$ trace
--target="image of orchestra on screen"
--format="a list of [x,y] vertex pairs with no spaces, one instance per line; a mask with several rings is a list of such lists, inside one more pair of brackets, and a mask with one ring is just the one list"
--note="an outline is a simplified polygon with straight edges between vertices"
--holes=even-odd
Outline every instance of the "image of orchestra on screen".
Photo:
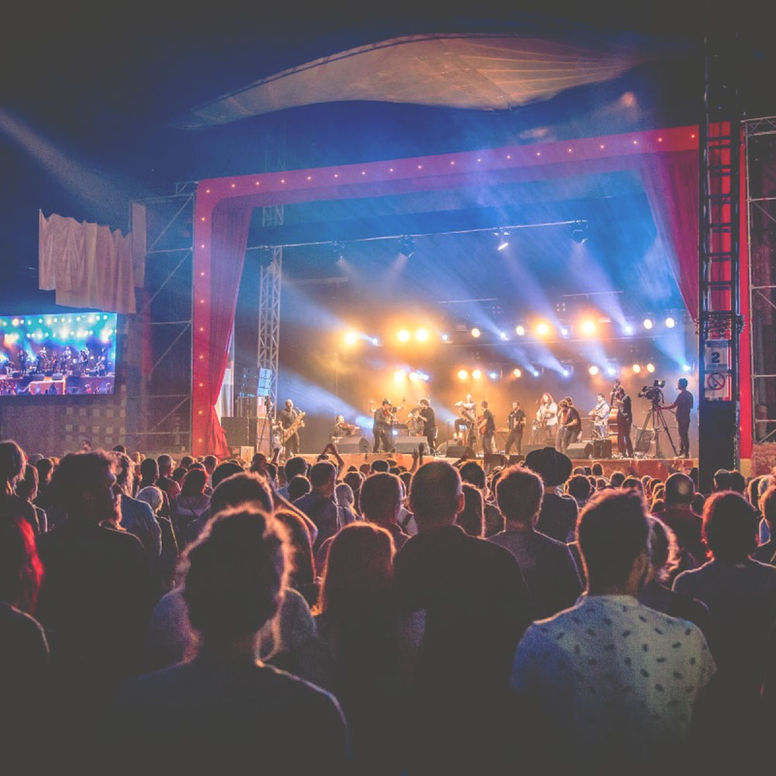
[[113,394],[115,387],[117,314],[85,311],[66,314],[48,314],[0,317],[0,396],[51,396]]

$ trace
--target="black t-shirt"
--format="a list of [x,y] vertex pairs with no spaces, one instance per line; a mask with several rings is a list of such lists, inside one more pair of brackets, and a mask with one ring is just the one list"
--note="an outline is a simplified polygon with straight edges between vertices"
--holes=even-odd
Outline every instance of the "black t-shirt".
[[676,414],[677,420],[689,421],[691,412],[693,405],[693,397],[691,393],[687,391],[680,391],[675,401],[676,409]]
[[424,433],[428,433],[435,428],[435,413],[433,409],[429,406],[430,407],[424,407],[420,410],[419,414],[423,417],[425,425],[424,428]]
[[484,423],[483,433],[487,434],[495,432],[495,422],[494,417],[492,413],[489,409],[484,409],[482,416],[482,420]]

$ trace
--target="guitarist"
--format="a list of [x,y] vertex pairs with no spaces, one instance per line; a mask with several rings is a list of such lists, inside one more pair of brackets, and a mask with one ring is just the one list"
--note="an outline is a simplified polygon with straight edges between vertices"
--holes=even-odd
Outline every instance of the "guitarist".
[[488,402],[483,400],[481,403],[482,413],[478,419],[478,430],[482,437],[483,452],[486,454],[492,454],[496,453],[494,440],[496,427],[494,417],[492,413],[488,408]]
[[[282,429],[288,429],[297,422],[300,413],[295,408],[291,399],[285,400],[285,406],[278,416]],[[284,446],[286,459],[299,454],[300,442],[298,431],[295,430],[285,441]]]
[[527,419],[525,412],[520,407],[519,402],[515,401],[512,404],[512,409],[508,416],[508,421],[509,433],[505,445],[504,455],[508,456],[513,445],[516,445],[517,454],[521,455],[523,432],[525,428]]

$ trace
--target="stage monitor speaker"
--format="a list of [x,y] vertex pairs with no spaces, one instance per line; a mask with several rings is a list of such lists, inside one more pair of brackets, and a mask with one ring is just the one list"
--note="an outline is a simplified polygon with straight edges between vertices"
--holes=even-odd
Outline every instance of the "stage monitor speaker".
[[548,446],[554,449],[554,445],[538,444],[522,444],[522,453],[524,457],[534,450],[539,450],[543,449]]
[[591,458],[593,455],[593,444],[590,442],[581,441],[575,442],[569,444],[566,450],[566,454],[570,459]]
[[257,423],[256,418],[223,416],[220,421],[226,435],[227,443],[231,448],[247,446],[255,447],[256,443],[256,433]]
[[342,454],[345,453],[368,453],[371,449],[371,444],[365,437],[361,436],[344,437],[338,442],[336,444],[338,452]]
[[597,459],[611,459],[612,455],[612,443],[611,439],[595,439],[593,442],[593,457]]
[[444,451],[445,457],[450,458],[459,459],[463,457],[472,458],[477,457],[471,447],[455,444],[450,444]]
[[489,452],[484,455],[484,468],[486,473],[490,473],[493,468],[501,466],[502,467],[506,465],[506,458],[503,454],[497,453],[490,454]]
[[417,449],[422,442],[424,446],[424,452],[428,454],[428,443],[426,437],[422,436],[396,435],[393,440],[393,447],[397,453],[411,453]]

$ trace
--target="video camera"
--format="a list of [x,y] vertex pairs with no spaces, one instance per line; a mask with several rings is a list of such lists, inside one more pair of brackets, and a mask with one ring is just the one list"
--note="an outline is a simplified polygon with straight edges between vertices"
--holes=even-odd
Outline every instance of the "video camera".
[[654,380],[653,386],[643,386],[637,397],[649,399],[654,405],[663,404],[663,394],[662,389],[665,385],[665,380]]

